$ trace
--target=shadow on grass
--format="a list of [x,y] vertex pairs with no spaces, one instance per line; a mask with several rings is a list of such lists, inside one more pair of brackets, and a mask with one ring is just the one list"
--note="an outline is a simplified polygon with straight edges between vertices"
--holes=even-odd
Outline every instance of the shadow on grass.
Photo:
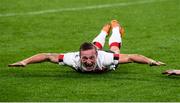
[[38,68],[34,68],[32,69],[8,69],[4,74],[4,76],[22,78],[50,78],[48,77],[55,78],[59,78],[74,79],[87,79],[91,78],[96,79],[121,80],[138,81],[147,81],[147,82],[151,81],[156,82],[160,82],[164,81],[171,82],[174,80],[179,80],[180,78],[180,76],[168,76],[160,74],[145,74],[129,71],[128,72],[123,70],[124,71],[119,70],[113,71],[109,71],[101,73],[80,73],[76,71],[71,69],[72,68],[56,69]]
[[108,74],[108,73],[112,71],[101,73],[81,73],[71,69],[48,69],[44,68],[46,69],[40,68],[41,69],[37,68],[31,69],[25,68],[27,69],[21,68],[11,68],[9,69],[3,70],[3,75],[0,75],[4,77],[4,76],[7,77],[7,76],[12,77],[24,77],[22,78],[29,77],[27,78],[32,77],[53,77],[68,78],[77,78],[96,77]]

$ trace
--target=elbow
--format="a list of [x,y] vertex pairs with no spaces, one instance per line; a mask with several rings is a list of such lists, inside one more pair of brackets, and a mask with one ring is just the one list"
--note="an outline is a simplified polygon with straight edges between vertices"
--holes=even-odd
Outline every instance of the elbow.
[[131,54],[129,55],[128,56],[128,62],[132,63],[133,61],[134,63],[134,59],[137,57],[142,56],[138,54]]

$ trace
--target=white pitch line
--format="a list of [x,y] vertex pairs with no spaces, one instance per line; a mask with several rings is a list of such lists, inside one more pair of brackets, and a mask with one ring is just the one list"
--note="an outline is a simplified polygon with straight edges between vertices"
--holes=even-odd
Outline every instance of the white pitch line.
[[88,6],[84,7],[70,8],[53,9],[46,10],[36,11],[31,12],[19,13],[12,13],[0,14],[0,17],[7,17],[18,16],[33,15],[37,15],[51,13],[63,12],[68,11],[77,11],[84,10],[99,9],[104,8],[119,7],[133,5],[141,4],[150,3],[164,1],[166,0],[144,0],[142,1],[132,2],[124,3],[108,4],[100,5]]

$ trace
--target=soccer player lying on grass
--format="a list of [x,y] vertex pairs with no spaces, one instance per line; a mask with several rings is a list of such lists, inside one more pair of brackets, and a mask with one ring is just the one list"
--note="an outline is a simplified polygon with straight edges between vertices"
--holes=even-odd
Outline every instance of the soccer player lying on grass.
[[[115,70],[116,66],[119,64],[136,62],[137,63],[148,64],[151,66],[156,66],[165,65],[165,63],[151,59],[141,55],[135,54],[122,54],[120,53],[120,49],[122,42],[122,37],[124,33],[124,29],[122,28],[117,20],[112,20],[110,24],[106,24],[102,29],[99,35],[94,39],[92,43],[83,43],[80,47],[80,48],[79,52],[61,53],[41,53],[28,58],[18,62],[11,64],[8,65],[11,67],[16,67],[21,66],[23,67],[29,64],[47,61],[49,61],[53,63],[70,66],[74,68],[74,70],[81,72],[102,72],[111,70]],[[106,36],[108,36],[110,32],[110,31],[112,27],[112,34],[110,38],[109,37],[109,42],[110,52],[106,52],[101,49],[104,47],[105,41]]]
[[169,76],[172,75],[180,75],[180,70],[167,70],[165,71],[161,74],[165,74]]

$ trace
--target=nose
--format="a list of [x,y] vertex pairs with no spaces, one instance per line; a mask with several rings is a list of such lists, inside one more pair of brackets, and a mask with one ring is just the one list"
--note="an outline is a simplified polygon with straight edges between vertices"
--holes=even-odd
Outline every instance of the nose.
[[92,62],[89,58],[86,62],[89,64],[92,64]]

